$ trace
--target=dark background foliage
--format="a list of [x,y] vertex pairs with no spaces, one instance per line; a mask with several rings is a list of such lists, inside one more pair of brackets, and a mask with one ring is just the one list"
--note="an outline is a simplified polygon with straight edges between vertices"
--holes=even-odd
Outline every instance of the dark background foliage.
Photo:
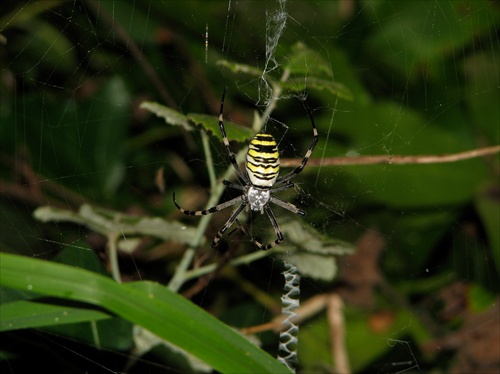
[[[450,163],[408,164],[374,164],[331,166],[328,161],[340,156],[451,154],[500,144],[499,3],[490,1],[293,1],[285,4],[286,25],[271,61],[265,58],[274,30],[270,21],[278,6],[272,1],[86,1],[3,1],[0,13],[1,50],[0,157],[0,245],[2,251],[60,261],[105,272],[96,266],[108,265],[105,239],[88,228],[68,223],[41,223],[31,216],[35,208],[46,205],[75,210],[83,203],[141,216],[158,216],[196,226],[197,220],[182,218],[170,199],[175,190],[181,205],[201,210],[209,196],[209,178],[200,133],[169,125],[138,106],[144,101],[155,101],[180,112],[217,115],[223,88],[228,87],[225,109],[227,119],[250,128],[255,112],[263,113],[266,99],[260,77],[233,71],[218,60],[247,65],[261,71],[276,66],[268,76],[279,80],[283,67],[294,61],[298,41],[314,52],[304,72],[308,104],[313,110],[320,137],[312,162],[297,179],[298,188],[285,196],[309,212],[301,224],[314,228],[323,240],[340,239],[357,245],[357,253],[338,262],[340,275],[329,282],[303,278],[302,301],[337,293],[343,297],[348,359],[354,372],[442,371],[447,372],[494,372],[500,369],[498,307],[500,256],[499,153]],[[73,328],[17,331],[2,335],[2,367],[18,372],[46,366],[71,369],[125,366],[132,344],[130,326],[121,320],[102,333],[104,350],[93,349],[86,325]],[[193,292],[192,300],[234,327],[248,327],[269,321],[279,308],[282,264],[272,256],[239,268],[222,271],[200,292]],[[186,246],[144,237],[138,249],[119,256],[123,280],[149,279],[167,284]],[[283,157],[300,159],[310,143],[310,125],[297,92],[290,88],[279,102],[266,128],[279,139]],[[301,328],[299,351],[300,371],[327,372],[332,368],[327,312],[312,316]],[[150,351],[135,368],[165,373],[182,366],[179,356]],[[352,95],[351,100],[307,85],[307,77],[319,76],[342,84]],[[207,239],[196,260],[212,262],[214,253],[207,244],[228,216],[223,213],[214,217],[206,231]],[[209,137],[216,172],[223,173],[229,163],[218,136]],[[247,237],[236,231],[222,247],[241,254],[255,250]],[[276,352],[277,335],[267,331],[259,335],[265,350]],[[267,220],[258,219],[255,230],[270,230]],[[277,210],[278,221],[296,218]],[[181,291],[189,290],[195,282],[186,284]]]

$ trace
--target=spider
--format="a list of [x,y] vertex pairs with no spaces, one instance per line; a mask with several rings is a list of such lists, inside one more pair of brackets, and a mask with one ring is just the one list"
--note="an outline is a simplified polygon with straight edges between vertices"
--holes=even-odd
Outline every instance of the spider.
[[248,206],[255,212],[266,213],[274,229],[277,238],[272,242],[265,245],[257,239],[253,239],[254,244],[260,249],[267,250],[281,243],[285,239],[269,203],[273,203],[303,217],[306,213],[294,205],[274,195],[274,193],[289,189],[295,185],[290,180],[303,170],[315,147],[319,137],[311,111],[308,106],[303,102],[312,124],[313,140],[300,165],[286,175],[278,178],[279,170],[279,153],[276,142],[272,135],[264,132],[257,133],[250,142],[246,157],[245,172],[241,170],[237,163],[235,154],[230,148],[223,122],[223,110],[225,95],[228,87],[225,87],[220,104],[219,125],[225,147],[231,162],[240,178],[245,184],[236,184],[223,179],[223,184],[228,187],[243,192],[240,196],[205,210],[195,211],[186,210],[180,207],[175,199],[175,192],[173,196],[174,205],[183,213],[190,216],[198,216],[211,214],[235,205],[240,204],[214,238],[211,245],[212,248],[216,247],[224,234],[232,225],[244,208]]

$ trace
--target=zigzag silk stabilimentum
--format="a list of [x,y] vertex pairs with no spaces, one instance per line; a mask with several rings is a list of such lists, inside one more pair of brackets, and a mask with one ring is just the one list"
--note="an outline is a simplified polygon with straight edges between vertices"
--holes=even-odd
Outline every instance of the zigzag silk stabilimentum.
[[285,276],[285,282],[283,296],[281,297],[282,305],[282,314],[286,316],[286,319],[282,322],[283,328],[280,334],[279,350],[277,359],[295,373],[295,367],[297,363],[297,354],[298,334],[299,328],[295,321],[298,315],[295,311],[300,307],[300,279],[301,277],[298,269],[292,264],[288,262],[284,262],[285,270],[282,274]]

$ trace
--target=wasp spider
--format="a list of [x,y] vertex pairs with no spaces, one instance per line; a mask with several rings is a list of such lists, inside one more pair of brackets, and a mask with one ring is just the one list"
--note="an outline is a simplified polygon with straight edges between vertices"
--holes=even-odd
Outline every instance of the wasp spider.
[[183,209],[176,202],[174,192],[173,199],[175,204],[180,211],[186,215],[195,216],[207,215],[238,204],[239,206],[216,235],[211,246],[216,247],[224,233],[230,228],[244,208],[248,206],[255,212],[266,213],[273,227],[277,237],[273,242],[265,245],[256,239],[252,239],[256,246],[263,250],[269,249],[282,242],[284,237],[269,204],[271,202],[298,215],[304,216],[305,212],[289,202],[283,200],[273,194],[290,188],[295,185],[290,180],[303,170],[318,140],[318,134],[311,111],[306,104],[305,106],[312,124],[313,140],[300,165],[286,175],[278,178],[279,170],[279,153],[276,142],[272,135],[262,132],[256,134],[250,142],[246,157],[245,172],[241,170],[236,161],[236,156],[231,150],[223,122],[223,110],[226,87],[222,97],[219,118],[219,126],[225,147],[231,162],[244,184],[242,185],[223,180],[224,186],[242,191],[240,196],[205,210],[193,211]]

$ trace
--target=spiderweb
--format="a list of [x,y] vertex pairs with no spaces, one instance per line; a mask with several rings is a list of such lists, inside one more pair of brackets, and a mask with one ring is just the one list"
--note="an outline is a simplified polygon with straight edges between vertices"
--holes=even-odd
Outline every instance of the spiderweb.
[[[356,254],[337,262],[333,257],[297,251],[291,261],[302,265],[301,322],[297,371],[328,371],[346,358],[352,372],[400,372],[436,370],[491,372],[498,368],[500,358],[476,347],[497,342],[499,254],[498,221],[498,153],[459,162],[396,165],[399,156],[447,155],[499,145],[499,9],[495,2],[415,1],[266,2],[76,1],[62,2],[4,1],[0,13],[0,43],[2,63],[0,113],[0,245],[1,251],[59,261],[105,273],[109,271],[108,238],[87,227],[66,222],[42,222],[32,216],[36,208],[47,205],[76,212],[85,203],[134,216],[166,217],[167,221],[180,221],[171,202],[171,191],[182,191],[184,205],[201,207],[210,179],[200,136],[169,125],[138,108],[142,101],[157,101],[183,113],[203,113],[215,118],[223,87],[227,85],[226,120],[251,127],[256,113],[278,140],[284,168],[293,166],[302,158],[310,142],[310,123],[300,100],[308,100],[320,133],[320,141],[306,169],[295,181],[296,187],[282,196],[308,212],[303,221],[275,209],[286,238],[283,248],[337,248],[336,240],[357,244]],[[160,343],[155,350],[142,349],[137,342],[154,340],[154,336],[134,336],[131,327],[119,319],[108,326],[68,326],[2,332],[3,367],[15,373],[56,366],[79,372],[133,372],[147,369],[156,372],[184,372],[187,367],[200,371],[210,370]],[[264,325],[279,313],[282,264],[279,252],[252,262],[231,276],[218,268],[192,300],[238,328]],[[123,232],[118,241],[121,281],[149,279],[167,284],[185,246],[172,240],[144,239]],[[220,141],[209,138],[216,178],[228,169],[227,159]],[[278,334],[254,327],[251,333],[270,354],[276,354]],[[241,243],[251,252],[248,238],[236,231],[227,238],[229,254],[219,254],[216,260],[231,261],[231,248]],[[251,235],[265,235],[270,223],[258,216],[250,228]],[[217,63],[221,59],[255,68],[254,75]],[[224,215],[210,222],[205,233],[210,239],[224,221]],[[194,258],[201,269],[214,252],[204,251]],[[333,293],[344,301],[343,307],[334,307],[328,302]],[[387,162],[372,164],[368,156],[387,157]],[[353,100],[338,94],[347,87]],[[282,79],[278,96],[272,84]],[[198,222],[184,220],[185,226],[194,227]],[[283,79],[287,68],[294,72]],[[360,165],[347,165],[356,158]]]

